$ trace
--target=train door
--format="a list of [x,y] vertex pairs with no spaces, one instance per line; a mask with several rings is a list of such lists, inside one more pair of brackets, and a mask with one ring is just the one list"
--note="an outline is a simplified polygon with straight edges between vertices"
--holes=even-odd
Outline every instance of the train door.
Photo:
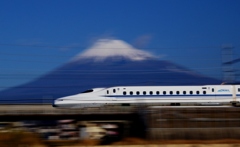
[[216,86],[212,87],[207,88],[209,89],[209,93],[211,96],[212,97],[211,100],[215,100],[216,98],[216,92],[217,88],[215,87]]
[[114,88],[110,91],[112,91],[112,95],[111,100],[115,101],[116,100],[117,90],[118,89]]
[[235,86],[236,89],[236,93],[237,101],[240,101],[240,86],[238,85]]
[[214,100],[215,98],[215,89],[216,91],[215,87],[202,87],[202,90],[200,91],[196,91],[198,92],[196,93],[201,95],[203,100],[208,101]]
[[232,96],[233,100],[231,100],[236,102],[240,100],[240,86],[238,85],[234,85],[232,86],[233,88]]
[[109,100],[116,100],[116,89],[110,89],[106,90],[106,99]]

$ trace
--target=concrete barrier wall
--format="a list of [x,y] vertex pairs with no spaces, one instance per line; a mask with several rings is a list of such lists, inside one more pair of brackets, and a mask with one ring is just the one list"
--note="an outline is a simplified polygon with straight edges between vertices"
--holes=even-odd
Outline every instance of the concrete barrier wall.
[[173,108],[152,109],[144,116],[147,127],[147,135],[148,139],[154,139],[152,140],[163,139],[163,140],[184,139],[190,140],[197,139],[224,139],[228,138],[233,139],[239,139],[240,133],[240,108],[228,107],[230,108],[213,108],[215,107],[209,108],[177,108],[171,107]]
[[152,140],[174,140],[178,139],[187,140],[208,140],[227,139],[239,139],[240,133],[240,129],[238,128],[166,128],[160,128],[162,129],[156,128],[152,128],[147,130],[148,138]]

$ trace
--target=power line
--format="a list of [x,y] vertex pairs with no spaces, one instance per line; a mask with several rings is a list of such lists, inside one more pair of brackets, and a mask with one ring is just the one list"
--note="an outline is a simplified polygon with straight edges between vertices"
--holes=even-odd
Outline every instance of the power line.
[[[42,89],[57,88],[65,88],[63,89],[70,88],[85,88],[85,86],[83,85],[72,85],[56,86],[20,86],[22,85],[18,86],[4,86],[0,85],[0,88],[16,88],[20,89],[29,88]],[[125,85],[116,83],[114,84],[116,85],[119,86],[137,85],[140,84],[142,85],[143,84],[147,85],[152,83],[159,84],[157,83],[161,84],[163,82],[159,81],[157,82],[155,81],[144,81],[146,82],[131,83],[127,83],[123,84]],[[166,83],[175,83],[175,81],[164,81],[164,85]],[[177,78],[170,78],[173,79],[179,79]],[[115,85],[111,84],[107,84],[110,85]],[[192,82],[194,82],[193,79]],[[187,77],[186,79],[188,79]],[[93,86],[92,88],[94,88]]]
[[[45,54],[22,54],[12,53],[8,53],[0,52],[1,55],[8,56],[13,56],[28,57],[49,57],[53,58],[51,57],[58,58],[69,58],[76,57],[76,55],[75,56],[73,55],[74,56],[70,55],[72,56],[68,55],[70,56],[61,55],[51,54],[53,55]],[[174,58],[178,57],[177,58],[181,57],[185,59],[185,58],[189,58],[187,59],[191,58],[195,59],[197,58],[192,56],[186,55],[165,55],[167,56],[159,57],[156,59],[160,58],[158,59],[165,58]],[[80,55],[78,56],[77,57],[88,58]],[[155,59],[157,58],[152,58]],[[177,52],[176,54],[178,54]],[[207,52],[206,54],[208,54]]]
[[69,58],[73,56],[68,55],[70,56],[63,55],[49,54],[28,54],[18,53],[14,53],[0,52],[1,55],[8,56],[32,56],[30,57],[36,56],[40,56],[41,58],[41,56],[45,57],[49,57],[53,58],[51,57],[63,58],[64,56],[64,58],[68,57]]
[[57,46],[43,45],[37,45],[23,44],[10,44],[0,43],[0,46],[10,46],[25,47],[30,47],[45,48],[79,48],[83,46]]
[[[0,77],[0,79],[4,80],[8,80],[11,79],[9,80],[16,79],[30,79],[30,77]],[[53,80],[57,80],[62,79],[60,80],[71,79],[75,79],[77,78],[69,77],[64,77],[58,78],[60,77],[56,77],[46,78],[46,77],[43,79]],[[84,80],[89,79],[89,80],[98,79],[107,79],[105,80],[112,79],[118,79],[116,78],[105,78],[107,77],[98,78],[100,77],[96,78],[91,78],[93,77],[86,78],[85,76]],[[126,76],[124,79],[137,79],[139,78],[135,78],[129,77],[127,78]],[[213,74],[210,76],[220,76],[220,74]],[[170,79],[174,79],[176,78],[172,78]]]
[[[39,45],[25,44],[21,44],[5,43],[0,43],[0,46],[10,46],[25,47],[29,47],[46,48],[76,48],[85,49],[88,47],[78,46],[59,46],[43,45]],[[220,46],[216,45],[217,46],[188,46],[172,47],[152,47],[140,48],[143,49],[182,49],[180,48],[189,49],[202,49],[217,48],[219,49],[223,46],[219,45]],[[99,49],[113,49],[113,48],[96,48]],[[114,49],[124,49],[126,48],[117,48],[115,46]],[[239,46],[234,46],[237,47]]]
[[[4,61],[17,62],[26,62],[33,63],[31,62],[45,63],[61,63],[58,61],[46,61],[46,58],[45,61],[35,60],[18,60],[12,59],[14,60],[10,59],[0,59],[0,61]],[[50,59],[49,58],[49,60],[50,60]]]
[[[5,61],[16,62],[29,62],[33,63],[31,62],[47,63],[60,63],[59,60],[53,61],[46,61],[46,59],[45,57],[43,62],[43,60],[22,60],[10,59],[0,58],[1,61]],[[214,58],[208,59],[200,59],[196,60],[196,57],[192,57],[186,56],[188,57],[184,56],[186,57],[178,58],[179,61],[179,59],[184,60],[182,59],[187,60],[194,59],[194,61],[218,61],[220,60],[220,56],[219,59],[212,59]],[[160,58],[159,61],[167,61],[165,60],[164,60]],[[48,59],[51,60],[53,59]],[[69,62],[71,62],[70,60]]]
[[[145,69],[139,70],[133,70],[135,69],[127,70],[116,70],[112,69],[106,70],[96,70],[98,69],[91,70],[93,69],[85,70],[54,70],[59,72],[63,72],[65,73],[60,73],[56,74],[55,72],[55,75],[59,75],[78,74],[84,74],[88,73],[95,74],[104,74],[102,73],[109,74],[117,73],[128,72],[128,73],[125,74],[129,74],[129,72],[134,72],[151,73],[167,73],[171,71],[182,72],[194,72],[191,70],[211,70],[220,69],[222,68],[220,65],[219,67],[215,67],[201,68],[192,68],[190,69],[186,68],[186,70],[175,68],[170,68],[157,70],[151,69],[153,70],[143,70]],[[5,75],[27,75],[27,76],[32,75],[37,75],[39,74],[23,73],[6,73]],[[0,75],[4,75],[5,74],[4,73],[0,73]],[[35,71],[39,71],[41,70],[37,70]]]

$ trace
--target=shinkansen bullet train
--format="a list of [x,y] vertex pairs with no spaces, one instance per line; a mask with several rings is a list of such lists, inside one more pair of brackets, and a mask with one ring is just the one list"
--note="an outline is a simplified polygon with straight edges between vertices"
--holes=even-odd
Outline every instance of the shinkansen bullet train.
[[202,105],[211,105],[232,104],[233,106],[237,106],[240,100],[240,85],[206,85],[202,86],[124,86],[104,88],[96,88],[88,90],[78,94],[64,97],[56,99],[53,104],[54,107],[73,108],[104,107],[102,106],[114,105],[129,106],[141,104],[148,105],[157,105],[161,104],[174,105],[180,106],[185,104]]

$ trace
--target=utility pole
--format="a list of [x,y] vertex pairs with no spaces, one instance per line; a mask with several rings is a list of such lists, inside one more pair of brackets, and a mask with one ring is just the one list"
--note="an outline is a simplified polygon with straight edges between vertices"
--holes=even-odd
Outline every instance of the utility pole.
[[233,67],[233,48],[235,48],[231,45],[223,45],[222,48],[222,65],[223,79],[223,83],[234,83],[235,81],[235,71]]

